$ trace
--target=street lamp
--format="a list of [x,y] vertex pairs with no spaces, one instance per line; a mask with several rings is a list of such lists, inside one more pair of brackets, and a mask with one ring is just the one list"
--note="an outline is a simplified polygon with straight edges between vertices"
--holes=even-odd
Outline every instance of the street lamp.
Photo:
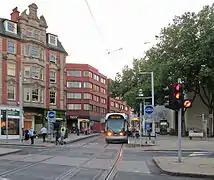
[[[142,72],[138,73],[141,75],[151,74],[151,84],[152,98],[152,103],[153,109],[155,105],[154,100],[154,73],[152,72]],[[152,133],[155,134],[155,124],[154,117],[152,117]]]
[[[140,122],[140,147],[142,143],[142,101],[140,101],[140,120],[139,118]],[[144,96],[142,90],[143,89],[139,89],[138,96],[139,99],[143,100],[144,99],[143,96]]]
[[19,93],[20,91],[19,104],[19,109],[20,113],[19,111],[20,118],[19,123],[20,141],[21,143],[23,139],[22,135],[23,137],[23,126],[24,128],[23,124],[24,126],[23,117],[23,90],[22,83],[23,85],[22,73],[22,69],[21,71],[22,66],[21,64],[20,69],[20,73],[19,82],[20,80],[19,85],[20,86],[19,89],[20,87]]

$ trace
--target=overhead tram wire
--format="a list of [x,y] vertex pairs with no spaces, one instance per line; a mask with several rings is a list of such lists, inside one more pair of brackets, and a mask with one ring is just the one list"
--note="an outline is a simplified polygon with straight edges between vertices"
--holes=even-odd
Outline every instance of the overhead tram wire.
[[93,14],[90,6],[87,0],[85,0],[85,2],[89,11],[90,14],[95,24],[95,27],[100,37],[101,42],[103,45],[104,47],[105,45],[104,46],[104,41],[102,35],[102,34],[99,27],[97,22]]

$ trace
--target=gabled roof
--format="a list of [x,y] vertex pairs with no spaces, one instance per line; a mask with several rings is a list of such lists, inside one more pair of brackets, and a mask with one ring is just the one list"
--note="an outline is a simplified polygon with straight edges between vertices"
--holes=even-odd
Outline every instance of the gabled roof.
[[4,24],[3,26],[4,21],[7,21],[5,20],[12,22],[13,22],[13,21],[6,19],[0,18],[0,35],[12,38],[17,39],[21,39],[19,28],[17,25],[17,29],[18,33],[16,34],[5,31]]
[[48,43],[48,34],[49,34],[51,33],[46,33],[46,39],[47,47],[53,50],[55,50],[60,51],[66,53],[67,56],[68,54],[65,50],[63,46],[59,40],[57,36],[57,46],[52,45]]
[[[5,31],[4,24],[3,24],[5,20],[13,22],[13,21],[7,19],[1,18],[0,19],[0,35],[7,37],[9,37],[15,39],[22,40],[21,36],[20,27],[19,29],[19,25],[17,22],[17,34],[12,33]],[[57,46],[55,46],[48,44],[48,34],[50,33],[46,33],[46,47],[51,49],[54,50],[62,52],[66,54],[67,56],[68,54],[65,50],[62,44],[57,37]],[[15,21],[14,23],[16,23]]]

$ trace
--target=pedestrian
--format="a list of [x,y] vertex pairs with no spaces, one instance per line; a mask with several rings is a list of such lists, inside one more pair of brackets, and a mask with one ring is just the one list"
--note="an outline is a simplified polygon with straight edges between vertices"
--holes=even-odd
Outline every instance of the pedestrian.
[[44,143],[45,141],[45,139],[47,135],[47,129],[44,125],[41,130],[40,130],[42,134],[43,140]]
[[61,145],[64,144],[65,132],[66,128],[65,130],[65,127],[62,127],[61,130],[60,134],[61,138],[61,142],[60,140]]
[[31,144],[34,144],[34,129],[32,127],[29,131],[29,135],[31,140]]
[[56,145],[57,145],[59,141],[60,135],[60,133],[58,129],[56,129],[56,134],[55,135],[56,139],[56,143],[55,141]]

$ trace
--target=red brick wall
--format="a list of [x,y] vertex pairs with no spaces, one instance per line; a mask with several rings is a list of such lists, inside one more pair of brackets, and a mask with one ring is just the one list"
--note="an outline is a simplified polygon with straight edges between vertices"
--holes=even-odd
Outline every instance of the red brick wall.
[[[61,71],[57,70],[57,75],[56,79],[57,79],[56,83],[57,87],[56,94],[56,104],[57,108],[60,108],[60,72]],[[57,52],[57,65],[60,66],[60,54],[61,53]]]
[[49,96],[50,90],[49,87],[50,89],[49,81],[50,83],[49,76],[50,75],[49,62],[50,62],[49,59],[50,50],[48,49],[46,49],[46,62],[47,60],[46,69],[46,108],[49,108],[50,97]]
[[16,100],[17,104],[19,103],[20,99],[19,95],[20,93],[20,85],[19,87],[20,81],[20,76],[21,60],[21,42],[17,41],[17,48],[16,63],[16,79],[18,88],[17,86],[16,91]]
[[[2,63],[2,104],[6,104],[7,100],[7,87],[6,83],[7,75],[7,60],[4,60],[3,58]],[[7,52],[7,40],[6,38],[2,38],[2,52],[5,53]]]
[[[67,76],[66,79],[68,81],[77,81],[82,82],[82,86],[83,86],[83,82],[90,82],[99,86],[107,90],[107,85],[100,82],[94,80],[93,78],[83,77],[83,71],[91,71],[91,72],[96,74],[101,77],[106,79],[107,82],[107,77],[102,74],[95,68],[87,64],[66,64],[66,71],[73,70],[81,70],[82,72],[82,77],[71,77]],[[104,104],[90,100],[71,100],[67,99],[67,104],[74,103],[81,103],[82,105],[82,110],[80,111],[67,111],[67,114],[70,115],[74,115],[79,116],[77,115],[85,116],[89,116],[103,118],[105,115],[106,114],[89,111],[84,111],[83,108],[83,103],[89,103],[96,106],[104,108],[107,110],[107,104]],[[100,92],[96,92],[91,89],[83,88],[67,88],[67,92],[87,92],[93,94],[91,95],[96,95],[100,97],[105,98],[107,103],[107,94],[103,94]]]

